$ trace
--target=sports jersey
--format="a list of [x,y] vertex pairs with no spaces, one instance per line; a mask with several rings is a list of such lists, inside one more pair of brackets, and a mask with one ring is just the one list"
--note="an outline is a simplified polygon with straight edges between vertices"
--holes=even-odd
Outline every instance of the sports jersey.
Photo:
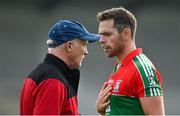
[[69,69],[68,67],[62,60],[51,54],[47,54],[43,62],[36,67],[25,80],[22,89],[20,100],[20,114],[23,115],[79,115],[78,110],[77,93],[79,81],[79,70],[77,69]]
[[143,115],[144,113],[142,107],[140,103],[139,98],[143,97],[156,96],[162,96],[162,82],[160,74],[149,59],[142,53],[142,49],[141,48],[137,48],[126,56],[122,63],[122,64],[115,63],[115,66],[113,71],[109,78],[108,83],[109,84],[113,87],[110,98],[110,104],[108,108],[106,110],[106,115]]

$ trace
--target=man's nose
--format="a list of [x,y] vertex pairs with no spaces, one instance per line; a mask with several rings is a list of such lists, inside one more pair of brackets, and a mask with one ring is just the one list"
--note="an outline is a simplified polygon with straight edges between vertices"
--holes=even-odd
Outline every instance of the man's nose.
[[101,35],[99,42],[102,43],[106,42],[105,38],[102,36]]
[[84,55],[88,55],[88,49],[86,47],[84,54]]

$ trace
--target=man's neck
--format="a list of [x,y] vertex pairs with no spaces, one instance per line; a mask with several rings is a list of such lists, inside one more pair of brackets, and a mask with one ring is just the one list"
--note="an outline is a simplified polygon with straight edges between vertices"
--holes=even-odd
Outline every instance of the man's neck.
[[134,42],[132,42],[129,46],[125,47],[121,54],[120,53],[117,57],[118,59],[118,63],[121,64],[122,64],[123,60],[125,59],[128,54],[136,49],[136,46]]
[[64,52],[66,51],[59,49],[52,49],[50,50],[49,48],[48,53],[53,55],[57,57],[63,61],[69,68],[72,68],[70,64],[70,62],[68,58],[67,53]]

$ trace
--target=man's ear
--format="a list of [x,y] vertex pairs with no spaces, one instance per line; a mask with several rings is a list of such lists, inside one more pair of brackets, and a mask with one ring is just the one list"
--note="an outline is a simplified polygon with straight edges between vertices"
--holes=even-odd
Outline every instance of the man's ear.
[[66,41],[66,45],[65,48],[68,53],[71,53],[72,49],[72,41],[68,41],[67,43]]
[[122,32],[122,36],[124,39],[125,40],[131,39],[131,33],[132,33],[130,29],[131,28],[124,28]]

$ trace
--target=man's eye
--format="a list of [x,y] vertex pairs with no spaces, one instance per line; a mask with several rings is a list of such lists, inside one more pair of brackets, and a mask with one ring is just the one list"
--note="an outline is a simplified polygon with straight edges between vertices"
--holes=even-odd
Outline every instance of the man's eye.
[[108,37],[109,36],[111,35],[109,34],[104,34],[104,36]]

